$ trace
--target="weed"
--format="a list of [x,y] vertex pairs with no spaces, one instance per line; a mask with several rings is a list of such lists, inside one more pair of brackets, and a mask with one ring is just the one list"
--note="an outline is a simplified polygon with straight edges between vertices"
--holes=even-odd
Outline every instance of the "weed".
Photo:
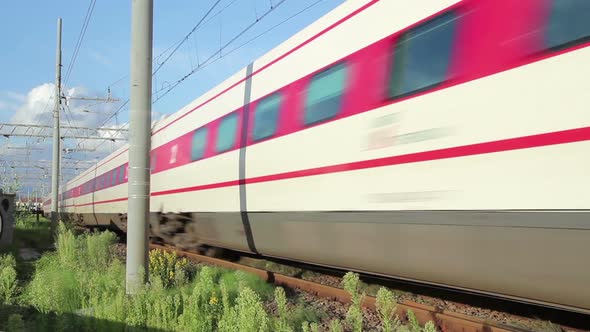
[[19,332],[24,330],[24,323],[21,315],[19,314],[11,314],[8,318],[7,325],[7,329],[9,332],[16,331],[14,332],[19,331]]
[[309,322],[306,321],[302,323],[302,332],[310,332]]
[[301,326],[302,322],[306,321],[311,323],[319,321],[326,313],[316,311],[318,310],[301,303],[294,308],[289,311],[288,317],[288,321],[290,326],[298,327]]
[[414,313],[411,309],[408,309],[407,314],[408,323],[408,327],[411,332],[420,332],[423,330],[422,329]]
[[317,323],[316,322],[312,322],[311,324],[310,322],[310,331],[313,332],[319,332],[319,327]]
[[260,332],[269,330],[269,318],[263,306],[259,296],[251,289],[248,287],[243,287],[240,291],[236,301],[236,305],[227,311],[223,316],[219,323],[219,331],[235,332]]
[[302,331],[305,332],[319,332],[319,327],[317,323],[313,322],[312,323],[308,322],[304,322],[303,324],[302,322]]
[[397,330],[401,325],[400,321],[396,314],[397,305],[396,300],[392,292],[385,288],[381,287],[377,293],[376,303],[377,311],[382,323],[383,331],[386,332],[392,332]]
[[339,319],[335,319],[330,322],[330,332],[343,332],[343,329],[341,321]]
[[364,295],[359,292],[359,275],[353,272],[349,272],[345,274],[342,282],[345,290],[350,294],[351,298],[351,304],[347,313],[346,317],[346,321],[354,332],[358,332],[362,331],[362,326],[363,320],[361,308],[361,305]]
[[432,321],[427,322],[423,329],[418,321],[416,316],[412,310],[408,309],[407,313],[408,325],[406,326],[398,326],[396,331],[405,332],[437,332],[437,329],[435,325]]
[[36,248],[46,248],[51,244],[52,240],[50,222],[48,219],[41,217],[37,222],[34,215],[19,215],[15,217],[14,239],[14,244],[20,246]]
[[426,323],[424,327],[423,332],[437,332],[437,330],[435,324],[431,321],[430,321]]
[[150,279],[153,280],[157,277],[166,288],[176,285],[182,285],[187,281],[189,272],[188,269],[188,261],[185,257],[179,260],[175,252],[166,252],[158,249],[150,251],[149,256]]
[[276,331],[285,332],[292,332],[293,330],[290,325],[288,320],[287,313],[287,301],[284,289],[281,287],[276,287],[275,290],[275,302],[276,302],[279,314],[275,328]]
[[57,242],[56,244],[58,257],[60,261],[63,266],[71,267],[75,266],[77,262],[79,250],[78,245],[79,241],[77,241],[76,237],[72,231],[66,227],[64,223],[60,222],[58,226],[57,234]]
[[108,266],[113,257],[112,245],[116,240],[116,235],[111,232],[102,232],[89,236],[85,236],[86,253],[86,263],[90,265],[90,268],[96,267],[97,268],[102,268]]
[[16,262],[13,255],[8,254],[6,255],[0,255],[0,303],[11,304],[13,300],[14,296],[16,292],[17,281]]
[[[0,328],[18,329],[23,326],[35,330],[108,330],[113,322],[125,323],[132,330],[156,329],[174,331],[275,331],[293,332],[301,330],[312,332],[319,331],[318,321],[321,314],[302,303],[290,304],[283,288],[274,288],[259,277],[240,271],[232,271],[204,266],[196,274],[185,259],[179,259],[176,255],[155,251],[150,254],[150,265],[151,277],[148,284],[142,285],[134,296],[127,296],[125,288],[125,265],[111,252],[115,236],[111,233],[93,233],[77,236],[64,225],[60,223],[56,240],[56,252],[46,253],[35,264],[35,271],[24,291],[17,299],[21,305],[32,307],[25,317],[13,314],[10,319],[0,322]],[[358,274],[348,273],[343,280],[344,287],[351,296],[352,302],[346,317],[347,330],[361,331],[363,319],[360,307],[364,294],[361,290]],[[394,331],[398,320],[393,318],[395,311],[395,303],[391,292],[381,289],[378,294],[378,310],[384,326],[390,326]],[[15,300],[16,271],[11,274],[5,271],[14,270],[15,263],[14,256],[0,256],[2,271],[0,275],[0,289],[11,289],[10,301]],[[435,332],[434,324],[429,323],[420,331],[418,325],[400,326],[400,331],[415,332]],[[272,317],[264,310],[264,302],[272,300],[273,294],[278,310],[278,317]],[[344,330],[341,321],[335,320],[330,322],[330,331],[340,332]],[[5,288],[4,279],[11,280]],[[93,316],[96,320],[81,319]],[[409,314],[410,323],[414,322]],[[45,314],[39,317],[38,312]]]

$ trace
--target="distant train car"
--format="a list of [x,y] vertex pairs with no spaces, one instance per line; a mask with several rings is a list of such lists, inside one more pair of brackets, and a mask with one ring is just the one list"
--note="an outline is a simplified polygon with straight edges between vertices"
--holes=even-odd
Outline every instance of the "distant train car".
[[[349,0],[159,124],[153,131],[151,158],[151,235],[187,248],[206,245],[506,297],[586,313],[590,313],[590,265],[586,263],[590,239],[590,111],[588,97],[590,74],[590,0],[445,0],[439,1]],[[128,149],[126,145],[67,184],[60,203],[68,217],[88,225],[126,229]]]

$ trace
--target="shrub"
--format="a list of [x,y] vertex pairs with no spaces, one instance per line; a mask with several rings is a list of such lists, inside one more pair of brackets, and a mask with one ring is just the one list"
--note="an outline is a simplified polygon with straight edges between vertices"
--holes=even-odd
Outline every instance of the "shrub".
[[400,321],[396,314],[397,304],[394,296],[392,292],[385,288],[381,287],[377,293],[376,304],[377,311],[382,323],[382,327],[384,332],[393,332],[398,330],[401,325]]
[[[112,253],[112,244],[115,239],[114,234],[107,232],[77,236],[64,225],[60,223],[56,239],[57,251],[42,256],[35,264],[35,271],[20,300],[23,305],[32,306],[45,315],[25,317],[26,327],[35,330],[108,330],[114,321],[124,323],[132,330],[156,329],[170,331],[279,331],[292,332],[302,329],[313,332],[318,330],[318,314],[314,309],[301,304],[290,304],[283,288],[275,288],[257,276],[240,271],[232,271],[204,266],[195,276],[186,259],[179,259],[176,255],[157,251],[150,253],[150,282],[142,285],[134,296],[127,296],[125,288],[125,265]],[[344,282],[353,299],[348,320],[352,326],[363,325],[360,310],[361,295],[358,290],[358,275],[351,274]],[[0,256],[1,281],[8,279],[15,281],[6,288],[0,283],[0,289],[14,289],[16,282],[16,272],[9,276],[5,271],[14,270],[15,262],[13,256]],[[278,310],[278,317],[272,317],[265,311],[264,302],[272,299],[273,294]],[[23,322],[22,316],[14,315],[11,321],[3,320],[2,327],[12,326],[19,330]],[[340,321],[332,321],[331,331],[339,332],[343,331]],[[353,320],[355,307],[359,320]]]
[[26,297],[29,303],[42,313],[46,313],[53,311],[58,313],[71,312],[81,307],[82,299],[79,281],[86,283],[88,280],[78,279],[74,270],[61,265],[61,260],[59,256],[52,253],[43,256],[36,264],[36,270],[31,281],[26,290]]
[[86,263],[89,267],[102,268],[106,268],[113,259],[113,255],[112,244],[114,244],[116,240],[116,235],[108,231],[98,233],[85,236],[86,258]]
[[236,301],[236,305],[230,309],[226,311],[219,323],[219,331],[226,332],[258,332],[269,331],[269,318],[258,295],[253,290],[248,287],[244,287],[240,291]]
[[73,267],[77,265],[79,256],[77,256],[79,252],[78,244],[79,242],[73,232],[69,229],[68,229],[64,223],[60,222],[58,226],[57,233],[57,238],[56,245],[58,257],[61,264],[65,267]]
[[282,332],[292,332],[293,330],[289,323],[289,320],[287,314],[287,301],[284,289],[281,287],[276,287],[275,290],[275,301],[277,305],[278,311],[278,317],[277,322],[275,325],[275,330]]
[[13,255],[8,254],[6,255],[0,255],[0,303],[11,304],[13,300],[14,296],[16,292],[17,281],[16,262]]
[[351,298],[351,304],[347,313],[346,317],[346,321],[349,325],[352,331],[358,332],[362,331],[362,326],[363,320],[361,308],[361,305],[364,295],[359,292],[359,275],[353,272],[349,272],[345,274],[342,282],[345,290],[350,294]]
[[188,262],[186,258],[178,259],[178,258],[175,252],[166,252],[158,249],[150,251],[149,256],[149,262],[150,280],[159,279],[163,286],[167,288],[176,285],[181,285],[186,282],[188,275]]

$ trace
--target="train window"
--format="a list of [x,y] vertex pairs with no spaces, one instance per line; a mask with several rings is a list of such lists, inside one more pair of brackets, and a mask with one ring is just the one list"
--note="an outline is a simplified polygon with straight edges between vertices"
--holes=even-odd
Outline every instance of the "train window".
[[223,152],[228,150],[235,146],[238,119],[237,114],[238,113],[234,112],[223,118],[220,122],[218,129],[216,145],[216,152]]
[[339,63],[315,75],[312,79],[307,92],[307,96],[304,120],[306,125],[309,125],[329,119],[335,116],[341,108],[342,98],[344,91],[346,79],[346,74],[347,68],[345,63]]
[[255,111],[254,119],[253,140],[256,141],[269,137],[275,134],[277,128],[278,116],[282,98],[279,93],[275,93],[261,100],[258,104]]
[[553,0],[551,4],[551,8],[549,17],[549,21],[546,27],[546,47],[552,49],[561,49],[590,40],[590,1],[586,0]]
[[123,165],[119,167],[119,183],[123,183],[124,181],[125,165]]
[[199,129],[195,131],[192,138],[191,159],[193,161],[200,159],[204,156],[205,148],[206,145],[207,129],[206,127]]
[[393,64],[390,71],[389,98],[397,98],[428,89],[447,80],[458,16],[452,11],[441,15],[403,34],[396,43],[393,50]]
[[112,171],[111,184],[113,186],[117,184],[117,180],[118,176],[117,173],[118,169],[115,169]]
[[156,155],[157,157],[156,151],[152,150],[151,154],[150,163],[150,171],[151,173],[155,172],[156,168],[156,160],[157,162]]

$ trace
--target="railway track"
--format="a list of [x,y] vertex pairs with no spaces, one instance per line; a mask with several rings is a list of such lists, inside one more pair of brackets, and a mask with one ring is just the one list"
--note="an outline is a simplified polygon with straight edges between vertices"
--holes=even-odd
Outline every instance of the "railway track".
[[[406,300],[397,304],[397,315],[404,320],[409,309],[413,312],[418,320],[422,325],[432,320],[440,331],[449,332],[513,332],[536,331],[532,329],[516,327],[492,321],[466,315],[443,309]],[[150,244],[150,249],[158,249],[170,252],[174,251],[180,257],[185,257],[194,261],[247,272],[254,274],[267,281],[283,287],[294,288],[304,291],[319,297],[331,299],[344,303],[350,303],[350,295],[342,289],[274,272],[228,261],[181,250],[166,245]],[[362,306],[373,310],[376,308],[375,297],[365,296]],[[568,328],[563,331],[582,331]]]

